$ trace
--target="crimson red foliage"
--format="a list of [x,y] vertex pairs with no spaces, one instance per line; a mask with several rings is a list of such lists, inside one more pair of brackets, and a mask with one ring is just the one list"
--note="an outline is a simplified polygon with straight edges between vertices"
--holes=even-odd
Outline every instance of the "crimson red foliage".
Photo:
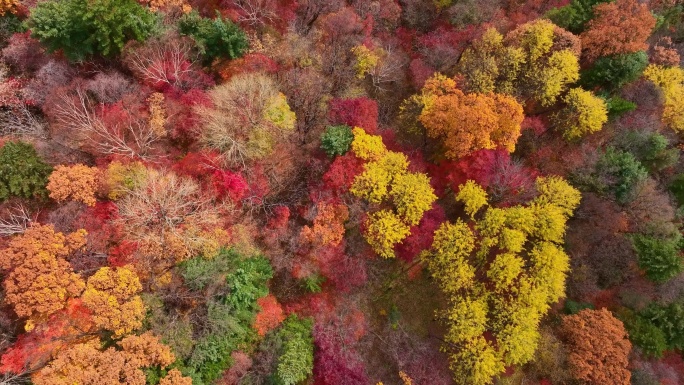
[[274,208],[274,215],[268,220],[267,225],[268,228],[274,230],[282,229],[287,226],[287,224],[290,218],[290,209],[286,206],[280,205]]
[[19,336],[16,342],[6,350],[0,359],[0,373],[14,373],[18,374],[23,372],[37,369],[47,362],[56,351],[83,336],[83,332],[87,332],[92,325],[91,313],[82,303],[81,299],[70,299],[65,308],[51,315],[47,321],[37,326],[32,330]]
[[403,242],[398,244],[395,248],[396,253],[399,258],[407,262],[411,262],[421,251],[429,249],[432,244],[434,232],[446,219],[446,214],[441,206],[434,204],[431,210],[427,211],[417,226],[411,227],[410,234]]
[[365,366],[358,353],[349,346],[341,342],[339,336],[344,333],[337,333],[334,326],[325,327],[320,324],[316,324],[313,333],[316,350],[314,357],[314,365],[313,372],[315,385],[335,385],[339,384],[352,385],[364,385],[370,383],[365,372]]
[[79,226],[87,231],[87,244],[89,251],[106,252],[110,246],[119,242],[122,236],[120,227],[112,223],[114,219],[118,218],[118,208],[113,202],[107,201],[99,201],[93,206],[87,208],[78,220]]
[[107,260],[110,266],[118,267],[122,267],[127,265],[133,263],[132,257],[136,251],[138,246],[135,242],[124,241],[119,244],[111,248],[110,248]]
[[328,283],[332,284],[336,290],[343,292],[347,292],[354,288],[362,285],[366,282],[367,278],[365,259],[359,256],[351,257],[344,252],[345,246],[344,240],[338,246],[332,247],[326,247],[316,250],[316,263],[322,275],[326,277]]
[[529,130],[533,132],[537,137],[547,131],[547,126],[541,117],[535,116],[531,116],[529,117],[525,117],[521,125],[521,130]]
[[173,128],[170,133],[171,138],[179,144],[187,146],[193,143],[197,140],[199,117],[194,107],[204,106],[209,108],[212,104],[211,100],[205,92],[199,89],[192,89],[184,93],[173,93],[167,94],[166,103],[168,120],[171,128]]
[[367,133],[374,134],[377,130],[378,122],[378,109],[377,102],[366,97],[362,97],[351,99],[334,99],[330,100],[329,119],[333,124],[345,124],[352,127],[357,126],[365,129]]
[[228,61],[218,70],[219,74],[224,81],[227,81],[234,76],[239,74],[255,72],[261,72],[269,74],[275,74],[278,70],[278,65],[274,60],[263,54],[259,53],[249,53],[241,58]]
[[332,192],[334,195],[343,194],[347,192],[351,186],[356,175],[360,174],[363,170],[363,161],[356,157],[350,153],[348,153],[343,156],[337,156],[330,166],[328,170],[323,176],[324,188]]
[[411,83],[416,90],[420,90],[423,86],[428,78],[432,76],[436,70],[432,67],[430,65],[426,64],[424,60],[420,58],[416,58],[410,61],[409,68],[409,74]]
[[212,183],[218,197],[222,199],[227,196],[234,202],[239,202],[244,197],[248,190],[248,186],[243,176],[237,173],[234,173],[228,170],[215,170],[212,175]]

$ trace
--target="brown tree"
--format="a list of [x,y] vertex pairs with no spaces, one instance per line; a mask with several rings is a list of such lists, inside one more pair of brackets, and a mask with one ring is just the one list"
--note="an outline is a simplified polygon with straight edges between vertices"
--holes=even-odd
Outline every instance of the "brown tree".
[[569,348],[568,360],[572,376],[583,384],[598,385],[608,384],[621,385],[630,385],[630,372],[627,368],[629,361],[628,357],[632,346],[627,337],[627,333],[622,322],[614,317],[611,312],[604,308],[599,310],[585,309],[574,315],[564,317],[562,323],[562,329]]
[[612,2],[599,4],[594,7],[595,16],[588,24],[587,30],[581,34],[582,44],[587,58],[591,61],[603,56],[631,53],[648,49],[647,40],[656,23],[655,17],[650,12],[645,4],[641,4],[636,0],[619,0]]

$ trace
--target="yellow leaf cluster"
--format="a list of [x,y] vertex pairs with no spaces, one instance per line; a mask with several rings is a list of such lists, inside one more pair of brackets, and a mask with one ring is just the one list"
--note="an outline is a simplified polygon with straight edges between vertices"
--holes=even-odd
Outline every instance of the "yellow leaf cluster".
[[133,162],[125,164],[118,161],[114,161],[108,165],[104,175],[104,186],[107,191],[108,199],[116,200],[125,195],[127,191],[135,189],[137,185],[143,182],[146,175],[146,167],[140,162]]
[[481,93],[494,92],[518,96],[523,101],[531,99],[546,106],[553,104],[566,87],[579,79],[579,38],[544,19],[539,19],[519,26],[504,37],[494,29],[487,30],[480,39],[474,42],[472,46],[464,52],[459,63],[459,72],[465,76],[467,88],[472,92]]
[[664,104],[663,114],[661,120],[667,125],[677,132],[684,132],[684,69],[677,67],[667,67],[651,64],[644,70],[644,76],[655,84],[660,90],[663,96]]
[[372,249],[379,255],[385,258],[390,258],[394,257],[394,253],[393,249],[396,244],[400,242],[408,236],[410,232],[409,226],[403,223],[397,215],[388,210],[380,210],[380,211],[370,214],[365,223],[366,229],[365,236]]
[[60,202],[69,199],[80,201],[89,206],[94,206],[96,202],[95,194],[99,186],[100,174],[99,169],[79,164],[71,166],[60,165],[56,167],[49,177],[47,188],[50,193],[50,197]]
[[[488,206],[485,190],[470,181],[461,187],[456,199],[466,204],[466,214],[471,218],[469,223],[458,220],[454,223],[443,223],[435,233],[431,251],[426,257],[427,266],[443,292],[448,295],[449,309],[441,313],[448,324],[445,348],[449,355],[456,382],[460,384],[490,384],[493,376],[500,373],[504,366],[526,364],[534,355],[539,337],[538,327],[542,317],[552,304],[564,296],[566,275],[569,270],[569,258],[561,248],[567,220],[579,204],[581,194],[560,177],[539,177],[536,182],[539,195],[528,204],[502,208]],[[492,345],[483,336],[489,333],[496,339]]]
[[480,186],[472,180],[468,180],[464,185],[460,185],[458,194],[456,195],[456,199],[465,204],[465,212],[473,219],[475,215],[484,205],[485,207],[488,203],[487,192]]
[[165,137],[167,133],[165,128],[166,118],[166,111],[164,105],[164,93],[155,92],[150,95],[147,100],[149,108],[149,114],[150,114],[148,123],[152,131],[159,137]]
[[364,78],[366,74],[371,73],[379,63],[382,50],[378,50],[372,51],[364,45],[359,45],[352,48],[351,51],[354,55],[356,59],[355,65],[357,78],[362,79]]
[[380,136],[372,135],[367,134],[363,128],[358,127],[354,127],[352,131],[354,138],[351,145],[351,149],[355,156],[366,161],[371,161],[379,159],[387,153],[387,150]]
[[83,303],[93,312],[93,317],[97,326],[103,329],[112,331],[116,337],[125,335],[141,327],[145,312],[144,306],[141,298],[138,294],[143,290],[136,273],[128,267],[115,268],[103,267],[88,279],[86,289],[82,296]]
[[[356,176],[350,190],[352,194],[374,204],[380,204],[389,200],[393,203],[396,213],[385,209],[368,217],[365,238],[377,254],[387,258],[394,257],[393,247],[410,234],[410,226],[418,225],[425,211],[429,210],[437,198],[430,184],[429,176],[421,173],[413,173],[408,171],[409,163],[408,158],[402,153],[387,150],[380,136],[368,135],[363,129],[355,127],[353,131],[354,137],[352,144],[352,150],[356,156],[367,161],[364,165],[364,171]],[[384,238],[381,232],[384,229],[390,231]]]
[[86,231],[82,230],[66,235],[55,231],[52,225],[34,225],[10,241],[8,247],[0,251],[0,268],[7,271],[3,284],[5,291],[5,301],[13,307],[16,314],[21,317],[29,318],[29,325],[34,325],[48,316],[64,308],[69,298],[75,298],[83,291],[85,284],[79,275],[74,273],[69,263],[66,259],[71,253],[83,247],[86,242]]
[[296,116],[287,102],[286,96],[281,92],[279,92],[269,99],[264,109],[264,119],[272,123],[277,127],[285,132],[288,132],[294,130],[296,120]]
[[566,106],[556,115],[554,119],[558,127],[562,128],[564,138],[568,140],[572,140],[580,138],[588,134],[599,131],[608,120],[607,107],[604,100],[596,96],[592,92],[577,88],[573,88],[562,98]]

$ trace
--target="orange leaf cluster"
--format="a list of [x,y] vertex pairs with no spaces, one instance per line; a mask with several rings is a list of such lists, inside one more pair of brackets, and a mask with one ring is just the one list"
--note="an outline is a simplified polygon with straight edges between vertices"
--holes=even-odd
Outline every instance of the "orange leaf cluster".
[[631,349],[631,344],[627,337],[627,333],[622,322],[614,317],[610,312],[604,308],[600,310],[585,309],[574,315],[564,317],[562,327],[570,347],[570,352],[568,360],[573,376],[586,384],[599,385],[603,384],[630,385],[630,372],[627,368],[629,361],[628,357]]
[[[33,383],[37,385],[69,385],[73,384],[88,385],[116,384],[129,385],[146,385],[146,376],[142,369],[154,366],[166,367],[175,361],[175,357],[168,346],[163,345],[158,339],[149,332],[139,336],[128,336],[118,343],[120,350],[113,347],[100,351],[101,342],[97,340],[75,345],[67,349],[60,351],[52,362],[32,376]],[[185,379],[172,370],[163,384],[186,385],[189,379]]]
[[6,302],[12,305],[17,315],[21,317],[28,317],[27,329],[31,329],[35,321],[43,319],[59,310],[64,308],[68,299],[76,297],[83,291],[85,284],[79,275],[73,272],[71,265],[65,258],[70,254],[84,246],[86,242],[86,231],[82,230],[66,235],[55,231],[52,225],[39,225],[30,227],[25,233],[12,239],[8,247],[0,252],[0,269],[9,270],[3,283],[6,294]]
[[320,201],[317,205],[317,215],[314,220],[313,226],[304,226],[301,232],[301,237],[308,242],[322,246],[328,245],[337,246],[342,241],[345,230],[344,225],[349,216],[348,208],[344,205],[330,204]]
[[166,136],[166,131],[165,127],[166,119],[166,111],[164,105],[164,94],[158,92],[154,92],[147,100],[149,104],[149,111],[150,115],[149,120],[149,124],[151,129],[158,137],[162,137]]
[[614,2],[597,4],[594,8],[595,17],[588,23],[588,29],[580,35],[587,58],[591,61],[603,56],[631,53],[648,49],[647,40],[656,24],[656,20],[645,4],[641,4],[636,0],[618,0]]
[[56,167],[52,174],[49,177],[47,188],[50,192],[50,197],[60,202],[69,199],[80,201],[89,206],[94,206],[96,202],[95,194],[99,185],[100,174],[98,169],[93,167],[88,167],[81,164],[77,164],[73,166],[67,166],[61,165]]
[[520,125],[524,119],[522,106],[512,97],[499,94],[465,94],[459,90],[454,88],[445,93],[430,96],[430,100],[418,118],[425,127],[430,138],[440,138],[443,144],[446,157],[453,159],[468,155],[479,149],[493,149],[501,146],[511,153],[514,149],[516,142],[520,134]]
[[269,294],[270,295],[258,299],[257,302],[261,310],[256,316],[253,327],[257,332],[258,335],[263,336],[269,331],[276,327],[286,318],[282,307],[274,296]]

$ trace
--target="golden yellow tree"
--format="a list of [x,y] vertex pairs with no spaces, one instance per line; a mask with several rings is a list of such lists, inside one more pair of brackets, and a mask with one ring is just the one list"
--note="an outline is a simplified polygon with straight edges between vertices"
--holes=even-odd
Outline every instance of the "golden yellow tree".
[[562,98],[566,106],[554,116],[554,121],[558,127],[562,129],[564,138],[568,140],[572,140],[580,138],[591,133],[599,131],[608,120],[607,107],[605,101],[592,93],[581,88],[573,88]]
[[[100,385],[104,384],[113,385],[117,384],[126,385],[146,385],[146,376],[142,369],[157,366],[165,368],[175,361],[175,357],[168,346],[163,345],[158,338],[148,332],[139,336],[132,335],[124,338],[116,346],[101,350],[102,343],[97,339],[61,350],[49,364],[31,376],[32,382],[37,385]],[[168,374],[166,384],[189,384],[189,378],[185,378],[172,370]]]
[[51,225],[36,225],[27,229],[24,233],[13,238],[9,243],[8,247],[0,251],[0,266],[5,272],[3,284],[6,302],[11,305],[18,316],[28,318],[27,329],[31,329],[38,322],[44,320],[48,316],[65,307],[68,299],[78,297],[83,290],[85,285],[80,275],[74,273],[69,263],[66,259],[71,253],[83,247],[86,242],[86,232],[82,230],[66,235],[55,231]]
[[652,64],[648,66],[644,72],[644,76],[655,84],[660,90],[663,96],[664,106],[662,117],[663,122],[677,132],[684,132],[684,70],[679,67],[666,67]]
[[93,312],[93,319],[98,327],[113,332],[115,337],[119,337],[128,334],[142,326],[142,321],[145,315],[145,309],[141,298],[138,294],[143,290],[136,273],[129,267],[114,268],[102,267],[95,274],[88,278],[86,288],[82,296],[83,303]]
[[77,164],[72,166],[67,166],[61,165],[57,166],[49,177],[47,187],[51,197],[59,202],[70,199],[82,202],[89,206],[94,206],[96,202],[95,194],[99,186],[100,176],[100,171],[94,167],[88,167],[81,164]]
[[350,190],[353,195],[364,199],[371,204],[391,203],[395,210],[385,209],[373,212],[366,218],[364,235],[371,248],[379,255],[386,258],[394,257],[394,247],[410,234],[410,227],[418,224],[423,216],[424,212],[430,209],[437,198],[430,184],[430,180],[427,174],[408,172],[409,163],[408,158],[402,153],[387,150],[380,136],[368,135],[362,128],[354,127],[354,139],[351,145],[352,153],[357,157],[366,161],[363,172],[355,177]]
[[[539,196],[527,204],[501,208],[492,207],[487,203],[485,191],[472,182],[460,186],[457,200],[465,205],[468,222],[459,219],[454,223],[444,223],[436,230],[431,251],[422,255],[429,269],[448,299],[449,307],[440,314],[449,327],[445,335],[445,349],[448,353],[455,380],[458,384],[481,385],[490,384],[494,376],[502,372],[506,366],[524,364],[533,358],[539,336],[538,327],[549,306],[564,296],[566,274],[569,269],[569,259],[562,249],[563,236],[567,220],[579,203],[580,193],[560,177],[541,177],[535,182]],[[492,335],[494,342],[485,338],[486,334]]]

